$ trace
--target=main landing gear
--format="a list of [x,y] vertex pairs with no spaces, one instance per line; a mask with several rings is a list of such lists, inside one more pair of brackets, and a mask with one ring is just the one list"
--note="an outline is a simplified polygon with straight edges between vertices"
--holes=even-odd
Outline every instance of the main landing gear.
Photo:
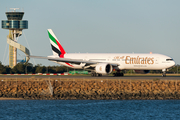
[[166,77],[166,69],[162,69],[162,73],[163,71],[162,76],[162,77]]
[[115,73],[113,73],[114,77],[119,76],[124,76],[124,73],[120,73],[120,70],[119,70]]
[[122,73],[113,73],[114,77],[119,76],[124,76],[124,74]]
[[103,75],[101,74],[97,74],[99,73],[92,72],[91,75],[93,77],[99,77]]

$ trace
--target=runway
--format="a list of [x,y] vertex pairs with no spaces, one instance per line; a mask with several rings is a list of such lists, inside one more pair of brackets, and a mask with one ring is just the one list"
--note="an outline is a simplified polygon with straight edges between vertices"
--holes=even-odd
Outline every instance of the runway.
[[165,77],[160,76],[162,75],[152,75],[154,76],[150,75],[126,75],[122,77],[105,76],[99,77],[92,77],[88,75],[87,76],[85,75],[62,75],[58,76],[52,75],[41,76],[40,74],[40,76],[34,75],[4,75],[0,76],[0,78],[33,78],[31,77],[36,78],[58,78],[56,79],[61,78],[77,79],[120,79],[135,80],[180,80],[180,75],[168,75]]

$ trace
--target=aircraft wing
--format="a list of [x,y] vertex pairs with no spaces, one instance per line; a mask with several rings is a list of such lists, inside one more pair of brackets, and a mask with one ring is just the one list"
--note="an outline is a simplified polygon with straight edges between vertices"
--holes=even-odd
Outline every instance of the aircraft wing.
[[[76,64],[86,63],[86,66],[90,65],[94,65],[102,62],[91,61],[80,59],[76,59],[62,58],[47,57],[39,56],[29,56],[30,58],[45,59],[52,61],[61,62],[65,62],[69,63]],[[116,64],[109,63],[114,67],[119,66],[119,64],[114,63]]]

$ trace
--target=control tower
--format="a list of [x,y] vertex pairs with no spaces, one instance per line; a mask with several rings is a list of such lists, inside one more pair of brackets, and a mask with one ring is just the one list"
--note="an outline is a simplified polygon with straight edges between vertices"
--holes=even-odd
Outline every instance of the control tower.
[[[19,9],[20,8],[10,8],[11,11],[9,12],[4,13],[6,14],[8,20],[2,20],[2,28],[4,29],[8,29],[9,31],[9,35],[7,37],[7,42],[9,45],[9,67],[13,68],[17,63],[17,48],[24,52],[27,55],[29,55],[29,50],[23,46],[17,43],[17,39],[15,39],[22,35],[22,30],[24,29],[28,29],[28,21],[26,20],[22,20],[24,13],[25,12],[17,12],[15,11]],[[28,57],[26,60],[28,59],[29,61]]]

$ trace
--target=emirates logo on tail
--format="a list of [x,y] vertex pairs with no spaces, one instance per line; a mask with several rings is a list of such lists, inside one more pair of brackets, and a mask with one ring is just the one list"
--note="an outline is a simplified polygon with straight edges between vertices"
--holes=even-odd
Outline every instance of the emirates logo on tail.
[[53,55],[59,56],[59,57],[63,58],[65,53],[67,53],[65,51],[59,42],[57,38],[51,29],[48,29],[48,33],[51,45],[53,53]]

